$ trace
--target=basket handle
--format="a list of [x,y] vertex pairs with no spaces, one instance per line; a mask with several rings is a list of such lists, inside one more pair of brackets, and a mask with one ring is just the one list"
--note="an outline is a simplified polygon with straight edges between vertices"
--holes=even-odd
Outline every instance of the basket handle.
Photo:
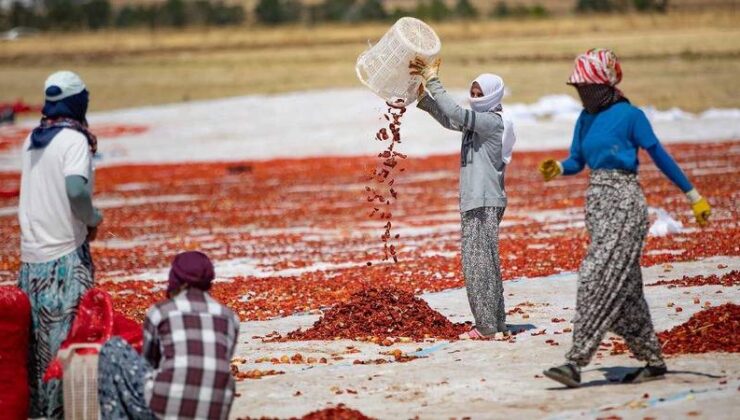
[[366,56],[368,49],[358,57],[355,68],[358,79],[366,86],[369,88],[371,88],[370,86],[364,77],[365,73],[364,71],[365,67],[365,63],[364,58]]
[[64,349],[58,350],[58,358],[65,360],[69,358],[73,354],[75,350],[82,349],[94,349],[98,351],[102,348],[102,345],[98,343],[74,343]]

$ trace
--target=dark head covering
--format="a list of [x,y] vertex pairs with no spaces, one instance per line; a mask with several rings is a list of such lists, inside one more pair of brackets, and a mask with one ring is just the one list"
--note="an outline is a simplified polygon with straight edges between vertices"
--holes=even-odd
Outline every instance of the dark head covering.
[[83,81],[77,74],[69,71],[59,71],[49,76],[45,83],[45,101],[42,111],[43,117],[39,126],[33,132],[31,136],[31,148],[45,148],[63,128],[71,128],[81,132],[87,136],[92,149],[96,149],[96,140],[90,141],[90,133],[86,130],[87,126],[86,114],[89,102],[89,94]]
[[592,114],[597,113],[620,101],[627,101],[621,91],[615,86],[621,82],[623,76],[620,61],[612,50],[601,48],[595,48],[587,51],[576,58],[574,68],[567,83],[575,87],[586,111]]
[[575,87],[586,111],[591,114],[595,114],[607,108],[616,103],[623,101],[630,102],[622,95],[621,91],[607,84],[576,84]]
[[[42,114],[48,118],[52,119],[65,117],[73,119],[81,123],[86,124],[86,117],[89,101],[89,92],[85,89],[79,93],[57,101],[51,101],[47,99],[42,109]],[[50,96],[48,91],[55,89],[60,89],[56,86],[52,86],[47,89],[47,97]]]
[[215,276],[213,264],[210,260],[204,253],[196,251],[189,251],[177,255],[173,261],[169,276],[167,291],[168,295],[171,295],[183,287],[199,289],[205,291],[209,290],[212,282]]

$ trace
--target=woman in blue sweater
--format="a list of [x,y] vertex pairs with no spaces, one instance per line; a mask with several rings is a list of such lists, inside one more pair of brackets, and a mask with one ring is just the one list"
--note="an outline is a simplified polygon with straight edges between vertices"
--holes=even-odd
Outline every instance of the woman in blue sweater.
[[569,157],[561,162],[551,159],[541,162],[539,170],[547,182],[558,176],[578,174],[587,164],[591,170],[586,198],[586,226],[591,239],[586,256],[579,269],[576,311],[572,349],[566,354],[567,363],[544,371],[547,377],[571,387],[580,386],[580,368],[588,364],[606,333],[610,331],[622,336],[637,359],[646,362],[646,366],[625,376],[623,381],[633,383],[662,378],[667,370],[643,292],[640,260],[643,244],[649,225],[645,198],[637,177],[639,147],[645,149],[662,172],[687,195],[698,223],[702,226],[708,222],[710,208],[658,140],[645,114],[631,104],[616,87],[622,77],[621,67],[615,53],[606,49],[593,49],[577,57],[574,70],[568,83],[576,88],[585,107],[576,124]]

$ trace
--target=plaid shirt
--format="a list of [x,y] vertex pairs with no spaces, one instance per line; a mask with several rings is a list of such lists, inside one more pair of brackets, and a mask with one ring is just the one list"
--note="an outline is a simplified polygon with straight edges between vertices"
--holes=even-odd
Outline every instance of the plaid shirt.
[[234,394],[234,381],[230,372],[230,361],[234,353],[239,327],[239,320],[232,311],[216,301],[206,292],[195,289],[187,289],[174,297],[155,305],[148,311],[144,325],[144,356],[154,368],[153,377],[148,380],[145,387],[148,405],[158,417],[169,419],[227,419]]

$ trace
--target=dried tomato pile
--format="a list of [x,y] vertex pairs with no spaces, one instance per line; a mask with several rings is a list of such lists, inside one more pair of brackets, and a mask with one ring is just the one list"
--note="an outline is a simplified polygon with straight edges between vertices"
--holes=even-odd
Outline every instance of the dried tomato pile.
[[726,287],[740,286],[740,271],[734,270],[721,276],[714,275],[706,276],[685,276],[680,279],[672,280],[663,280],[647,285],[648,286],[660,286],[665,285],[669,288],[682,287],[693,287],[711,285],[720,285]]
[[[366,416],[357,410],[346,407],[344,404],[340,404],[336,407],[330,407],[308,413],[299,419],[294,417],[287,420],[373,420],[373,418]],[[281,420],[278,418],[262,417],[258,418],[248,417],[242,417],[237,420]]]
[[[247,162],[134,165],[97,168],[95,199],[117,204],[105,208],[105,220],[92,247],[98,285],[114,294],[114,307],[129,316],[141,320],[148,306],[162,298],[167,269],[177,251],[203,249],[217,264],[232,260],[245,271],[220,272],[212,293],[245,320],[267,319],[320,308],[347,301],[352,294],[366,287],[397,288],[414,294],[462,287],[459,252],[459,214],[457,208],[459,156],[451,154],[407,159],[402,164],[412,176],[397,177],[392,188],[401,188],[403,198],[393,203],[393,229],[404,228],[403,248],[396,247],[399,264],[365,264],[379,256],[377,227],[368,224],[367,200],[357,198],[367,179],[356,168],[377,169],[376,157],[328,157]],[[556,152],[517,151],[507,171],[509,205],[501,231],[501,255],[503,279],[545,276],[578,269],[588,243],[583,225],[583,197],[588,183],[585,175],[569,177],[567,185],[543,182],[535,167],[546,157],[564,157],[568,151]],[[641,262],[643,266],[696,260],[710,256],[740,256],[740,208],[736,205],[740,179],[735,175],[740,164],[737,141],[668,145],[670,151],[714,209],[709,226],[663,237],[648,237]],[[18,197],[3,196],[2,191],[19,189],[20,174],[0,171],[0,219],[0,281],[16,282],[19,268],[19,225],[13,210],[18,204]],[[691,211],[677,190],[644,155],[639,176],[650,205],[666,209],[686,226],[695,227]],[[160,270],[165,273],[155,278],[151,270]]]
[[[139,125],[127,125],[110,124],[106,125],[94,125],[91,129],[96,135],[99,140],[105,140],[109,138],[113,138],[128,135],[140,134],[148,130],[148,127]],[[20,146],[29,134],[29,129],[25,127],[14,126],[10,126],[0,127],[0,151],[6,150],[11,148]]]
[[682,354],[716,352],[726,352],[735,353],[740,352],[740,305],[730,303],[704,310],[695,314],[685,323],[658,334],[664,354]]
[[12,125],[10,126],[2,127],[0,130],[0,151],[10,149],[10,148],[19,146],[25,139],[29,133],[29,129],[25,127],[17,127]]
[[437,338],[454,340],[469,328],[466,324],[453,324],[445,316],[434,310],[423,300],[408,292],[391,289],[377,289],[371,288],[359,292],[351,296],[347,302],[339,304],[326,312],[310,329],[293,331],[286,336],[290,340],[330,340],[335,338],[356,339],[368,337],[408,337],[418,341],[427,338]]
[[[398,191],[394,188],[395,180],[393,174],[400,160],[406,159],[407,155],[394,150],[395,145],[401,143],[401,119],[406,111],[405,106],[389,105],[387,111],[383,116],[388,123],[388,128],[382,128],[376,133],[375,140],[382,142],[386,141],[390,142],[386,150],[376,156],[381,160],[379,164],[368,177],[368,181],[375,181],[375,186],[366,186],[367,200],[372,205],[372,210],[369,215],[370,218],[377,217],[384,221],[384,232],[380,238],[383,243],[383,262],[392,259],[396,264],[398,260],[396,246],[390,242],[394,239],[399,239],[399,234],[391,235],[392,223],[392,215],[391,206],[398,198]],[[404,172],[405,168],[400,168],[400,172]],[[371,262],[367,262],[368,267],[373,264]],[[398,103],[404,102],[400,99]]]
[[339,404],[338,406],[315,411],[305,415],[300,420],[372,420],[371,417],[366,416],[357,410],[349,408],[342,404]]
[[267,376],[281,375],[286,373],[284,371],[280,371],[272,369],[268,370],[264,370],[256,369],[244,371],[240,371],[237,366],[231,364],[231,373],[233,377],[236,381],[242,381],[248,379],[257,380]]

